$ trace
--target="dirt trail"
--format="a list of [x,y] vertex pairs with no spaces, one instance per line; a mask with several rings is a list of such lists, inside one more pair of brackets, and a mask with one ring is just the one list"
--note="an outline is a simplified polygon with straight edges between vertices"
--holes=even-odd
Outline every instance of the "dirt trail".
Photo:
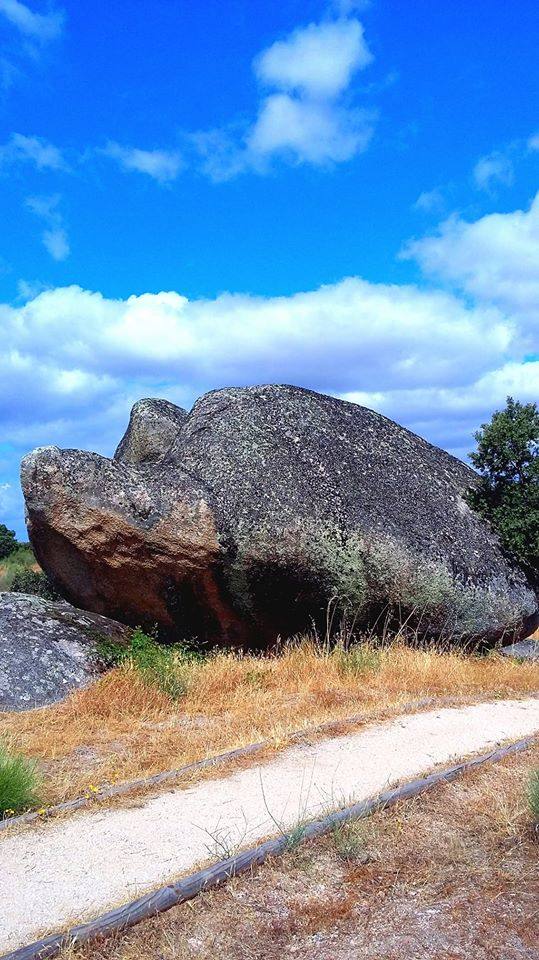
[[75,922],[84,921],[186,873],[203,860],[224,858],[239,845],[249,845],[327,811],[375,794],[397,780],[411,778],[447,762],[490,747],[505,740],[513,740],[539,731],[539,699],[484,703],[405,716],[343,736],[288,748],[269,762],[184,789],[169,790],[134,807],[97,810],[76,814],[66,820],[45,822],[36,827],[0,838],[0,954],[9,951],[49,932],[59,932]]

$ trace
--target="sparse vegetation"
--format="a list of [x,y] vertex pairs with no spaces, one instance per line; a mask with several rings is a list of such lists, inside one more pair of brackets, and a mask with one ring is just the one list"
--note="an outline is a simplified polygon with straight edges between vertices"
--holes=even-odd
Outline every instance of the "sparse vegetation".
[[12,815],[34,806],[39,802],[38,793],[38,780],[35,761],[31,761],[21,754],[11,751],[0,743],[0,817]]
[[531,773],[528,786],[528,800],[530,811],[532,815],[535,827],[539,830],[539,767]]
[[370,820],[357,820],[336,826],[332,832],[332,838],[335,851],[340,860],[346,863],[366,863],[371,857],[369,852],[370,830]]
[[189,666],[192,661],[200,660],[200,655],[183,644],[164,645],[138,627],[132,633],[128,645],[116,643],[106,640],[99,641],[97,654],[107,666],[129,665],[139,673],[145,684],[154,685],[174,703],[186,694],[189,680]]
[[18,546],[15,533],[14,531],[8,529],[5,524],[0,524],[0,560],[4,559],[14,552]]
[[17,577],[26,573],[26,572],[39,569],[30,545],[24,544],[18,544],[11,552],[0,561],[0,590],[12,590],[13,586],[13,582]]
[[[277,655],[242,655],[225,651],[197,657],[182,648],[165,653],[164,681],[160,665],[155,667],[153,644],[140,636],[121,657],[121,662],[88,688],[76,691],[61,703],[30,712],[0,713],[0,732],[20,750],[39,761],[44,780],[44,802],[53,803],[88,791],[91,786],[149,775],[260,740],[270,742],[265,755],[286,745],[290,732],[332,720],[340,733],[339,721],[354,714],[372,721],[412,701],[431,698],[432,706],[447,696],[458,701],[527,695],[539,689],[539,663],[514,661],[497,655],[467,655],[458,650],[444,652],[432,647],[414,650],[398,639],[391,644],[367,642],[360,646],[328,645],[310,637],[285,645]],[[209,770],[197,776],[212,776]]]
[[494,413],[490,422],[483,425],[476,433],[477,448],[469,457],[481,474],[479,485],[469,493],[470,504],[489,520],[498,533],[502,542],[518,561],[526,565],[539,577],[539,411],[535,403],[523,404],[508,396],[506,409]]
[[62,960],[208,960],[218,954],[222,960],[279,960],[288,956],[406,960],[413,956],[445,960],[449,957],[472,957],[476,960],[519,960],[537,957],[537,845],[529,830],[529,817],[522,800],[530,769],[539,759],[538,746],[415,799],[379,812],[349,828],[368,831],[366,846],[359,843],[356,856],[342,856],[334,835],[319,839],[197,898],[118,935],[63,954]]

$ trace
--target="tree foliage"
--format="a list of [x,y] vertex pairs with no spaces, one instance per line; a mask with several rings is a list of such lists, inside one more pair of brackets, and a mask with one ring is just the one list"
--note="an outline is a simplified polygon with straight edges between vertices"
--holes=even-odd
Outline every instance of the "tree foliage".
[[470,493],[470,504],[488,519],[500,537],[502,543],[517,560],[539,575],[539,411],[535,403],[523,404],[508,396],[505,409],[494,413],[490,422],[482,425],[474,436],[478,447],[469,457],[481,476],[478,484]]
[[4,559],[17,549],[18,545],[14,531],[8,529],[4,524],[0,524],[0,560]]

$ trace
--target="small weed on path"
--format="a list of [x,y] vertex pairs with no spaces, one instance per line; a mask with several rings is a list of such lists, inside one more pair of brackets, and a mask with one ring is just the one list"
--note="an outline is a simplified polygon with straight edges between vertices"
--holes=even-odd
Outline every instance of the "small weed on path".
[[217,953],[221,960],[281,960],[285,957],[299,957],[303,960],[386,960],[469,958],[481,960],[537,960],[537,905],[538,899],[537,844],[529,829],[529,813],[523,801],[531,770],[538,769],[538,747],[479,770],[413,800],[379,811],[369,818],[303,846],[187,903],[114,937],[62,955],[61,960],[213,960]]

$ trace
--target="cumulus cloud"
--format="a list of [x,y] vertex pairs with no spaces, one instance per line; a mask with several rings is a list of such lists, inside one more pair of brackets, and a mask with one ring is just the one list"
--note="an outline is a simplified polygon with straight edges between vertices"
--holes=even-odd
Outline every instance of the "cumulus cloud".
[[455,215],[442,222],[436,234],[410,242],[402,255],[417,259],[425,272],[452,283],[479,300],[495,303],[513,316],[519,316],[526,332],[537,340],[537,325],[539,321],[539,192],[527,210],[517,210],[506,214],[492,213],[470,223]]
[[359,110],[340,109],[331,103],[299,100],[286,94],[276,94],[264,100],[255,125],[247,137],[247,149],[253,166],[257,165],[257,159],[264,159],[276,154],[290,154],[294,159],[318,165],[330,162],[340,162],[348,160],[367,147],[373,133],[371,113]]
[[[211,388],[265,382],[293,382],[371,406],[463,457],[471,447],[473,430],[512,394],[522,400],[535,400],[539,393],[538,321],[539,315],[539,198],[527,210],[487,216],[470,223],[455,216],[441,224],[436,234],[410,243],[406,255],[416,257],[427,273],[440,277],[455,290],[372,283],[357,277],[286,297],[262,297],[228,293],[211,300],[190,300],[176,291],[114,299],[76,287],[43,290],[20,306],[0,306],[3,349],[0,359],[0,416],[3,426],[3,443],[13,445],[13,463],[30,446],[45,443],[84,447],[110,454],[124,429],[132,402],[142,396],[163,396],[188,407],[197,395]],[[1,482],[14,483],[9,473]]]
[[111,141],[102,152],[117,161],[122,168],[128,171],[134,171],[146,174],[163,185],[175,180],[183,166],[183,159],[178,151],[156,150],[146,150],[124,146]]
[[45,14],[36,13],[19,0],[0,0],[0,13],[23,35],[35,41],[46,43],[58,37],[62,31],[65,17],[62,10],[53,10]]
[[[49,442],[63,432],[71,445],[80,442],[82,427],[88,418],[93,424],[96,437],[109,436],[114,422],[119,436],[131,401],[138,396],[155,394],[188,404],[202,391],[218,386],[272,381],[291,382],[339,395],[385,396],[390,400],[397,390],[404,396],[433,388],[455,395],[512,361],[518,352],[518,336],[513,324],[499,311],[489,306],[470,308],[450,294],[435,291],[423,292],[413,286],[391,286],[350,278],[333,285],[288,297],[265,298],[226,293],[214,300],[191,301],[176,292],[140,295],[117,301],[74,287],[45,291],[21,307],[4,307],[0,317],[6,346],[0,362],[0,379],[3,385],[0,413],[7,442]],[[430,437],[443,442],[443,436]]]
[[479,159],[474,168],[473,173],[474,182],[477,188],[489,192],[497,183],[508,187],[513,183],[514,177],[513,165],[508,155],[504,153],[496,151]]
[[144,173],[163,185],[173,182],[188,163],[193,165],[215,181],[226,181],[246,171],[266,173],[276,158],[296,164],[329,165],[349,160],[366,149],[373,134],[376,110],[359,108],[353,101],[351,86],[355,74],[374,60],[365,40],[363,26],[352,14],[358,3],[347,3],[341,11],[333,7],[334,18],[298,28],[260,53],[253,61],[253,72],[261,90],[255,117],[249,122],[232,122],[220,128],[199,131],[184,135],[185,150],[141,149],[111,141],[99,152],[115,160],[123,170]]
[[202,157],[204,171],[215,180],[226,180],[246,170],[266,172],[273,157],[278,157],[293,163],[307,163],[319,166],[346,161],[366,149],[373,134],[375,113],[350,104],[348,95],[351,82],[356,72],[368,66],[373,59],[365,40],[362,24],[353,17],[340,17],[297,29],[259,54],[253,62],[253,70],[260,85],[271,89],[260,98],[256,119],[241,133],[234,129],[206,131],[196,134],[192,140]]
[[286,39],[276,42],[254,60],[255,75],[263,83],[281,90],[299,92],[313,98],[331,99],[343,92],[349,84],[355,71],[368,65],[373,59],[365,41],[363,27],[357,19],[340,19],[334,22],[311,23],[307,27],[296,29]]
[[442,190],[439,188],[435,188],[429,191],[425,191],[420,194],[414,204],[414,209],[427,213],[435,213],[440,214],[443,210],[445,206],[445,199]]
[[43,138],[34,136],[26,136],[19,133],[13,133],[7,142],[0,147],[0,166],[10,164],[22,162],[32,162],[37,169],[63,170],[67,167],[61,151],[55,146]]
[[489,419],[493,410],[504,405],[505,398],[510,395],[518,398],[523,402],[535,402],[539,394],[539,361],[521,362],[509,361],[496,369],[488,371],[478,378],[456,388],[436,385],[409,389],[396,387],[385,391],[353,391],[342,394],[345,399],[371,407],[398,421],[411,425],[420,434],[431,438],[442,437],[444,445],[463,458],[473,447],[472,431],[481,423]]
[[27,197],[26,206],[37,216],[45,222],[46,226],[41,235],[43,244],[51,257],[57,261],[64,261],[70,255],[70,247],[66,229],[64,225],[62,216],[58,208],[61,199],[59,194],[49,196],[43,196]]

